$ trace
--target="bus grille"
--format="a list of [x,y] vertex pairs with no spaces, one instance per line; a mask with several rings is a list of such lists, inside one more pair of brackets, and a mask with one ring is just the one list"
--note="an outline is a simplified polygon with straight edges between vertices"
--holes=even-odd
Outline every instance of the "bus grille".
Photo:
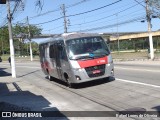
[[[105,64],[101,65],[89,67],[86,67],[85,69],[88,75],[88,76],[92,78],[92,77],[96,77],[104,75],[105,71]],[[101,72],[97,73],[95,73],[93,72],[97,70]]]

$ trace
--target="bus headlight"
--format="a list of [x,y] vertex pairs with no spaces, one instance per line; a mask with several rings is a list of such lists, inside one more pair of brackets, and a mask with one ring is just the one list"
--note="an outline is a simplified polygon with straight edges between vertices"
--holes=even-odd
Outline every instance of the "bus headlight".
[[81,80],[81,78],[77,75],[75,75],[76,79],[77,80]]

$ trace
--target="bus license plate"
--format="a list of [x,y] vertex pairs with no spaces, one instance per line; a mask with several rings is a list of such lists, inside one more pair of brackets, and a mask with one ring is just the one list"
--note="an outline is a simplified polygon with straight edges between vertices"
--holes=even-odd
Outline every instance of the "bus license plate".
[[95,70],[91,73],[96,74],[97,74],[101,72],[100,70]]

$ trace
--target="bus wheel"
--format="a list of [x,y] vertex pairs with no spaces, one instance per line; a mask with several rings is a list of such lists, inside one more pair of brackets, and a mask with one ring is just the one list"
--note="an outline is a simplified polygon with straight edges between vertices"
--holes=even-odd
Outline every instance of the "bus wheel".
[[51,76],[49,75],[47,76],[49,80],[51,80]]
[[65,80],[67,81],[67,84],[69,88],[72,88],[72,83],[69,82],[69,79]]
[[48,74],[48,78],[50,81],[54,80],[54,77],[53,77],[49,75]]
[[47,76],[48,79],[51,80],[53,79],[53,77],[49,75],[49,72],[47,68],[46,70],[48,75]]
[[71,88],[72,88],[72,83],[69,82],[69,78],[68,75],[65,75],[66,82],[68,87]]
[[69,78],[67,74],[65,72],[64,77],[66,79],[67,87],[72,88],[73,86],[73,84],[69,82]]

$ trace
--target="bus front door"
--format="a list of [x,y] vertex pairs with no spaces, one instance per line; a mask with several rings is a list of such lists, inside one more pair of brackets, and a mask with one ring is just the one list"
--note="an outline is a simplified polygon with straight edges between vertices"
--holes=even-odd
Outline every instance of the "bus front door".
[[61,79],[62,81],[63,77],[61,64],[61,60],[60,56],[62,53],[61,45],[59,43],[57,46],[56,44],[56,48],[55,53],[56,51],[55,56],[56,68],[59,79]]

